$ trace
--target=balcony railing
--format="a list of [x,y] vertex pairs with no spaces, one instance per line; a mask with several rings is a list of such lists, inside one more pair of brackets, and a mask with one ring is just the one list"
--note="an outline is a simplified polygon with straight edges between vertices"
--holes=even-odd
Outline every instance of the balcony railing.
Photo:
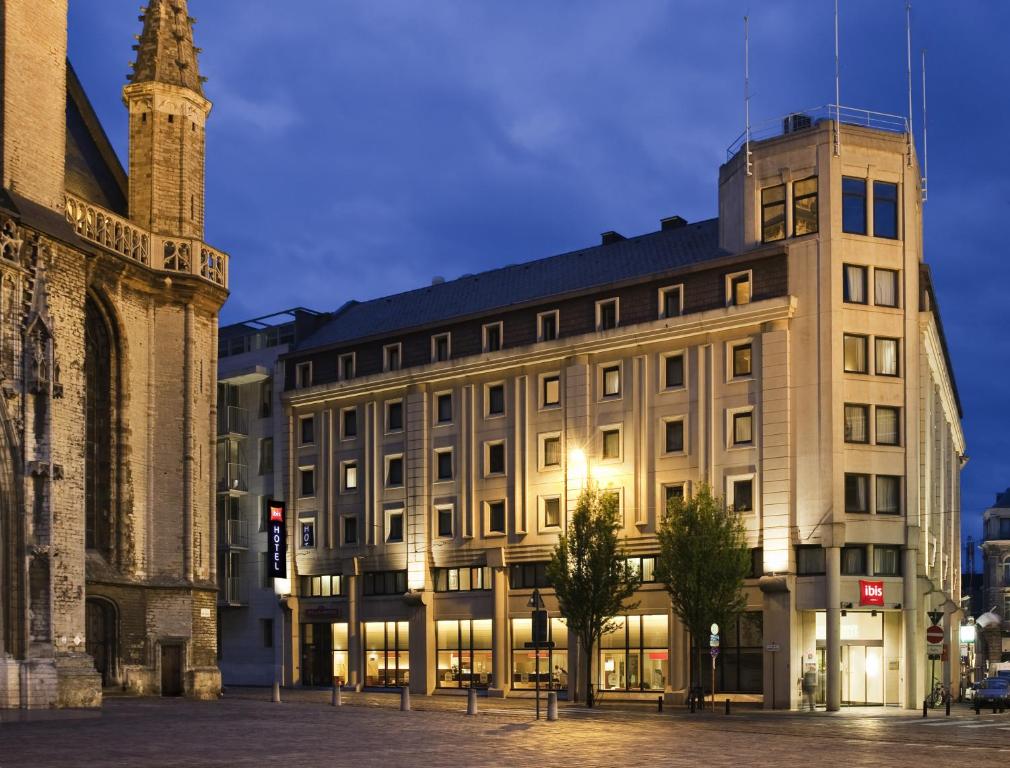
[[228,256],[197,239],[163,237],[143,229],[123,217],[67,193],[65,199],[65,216],[80,237],[151,269],[193,275],[223,287],[228,286]]
[[248,604],[248,594],[244,578],[231,576],[222,578],[221,588],[218,599],[219,604],[234,606],[239,606]]
[[249,530],[247,521],[232,519],[219,520],[219,542],[222,547],[244,549],[248,548],[249,536]]
[[227,436],[247,436],[249,420],[247,409],[235,406],[227,406],[222,408],[218,412],[218,435],[222,437]]
[[219,466],[218,491],[222,493],[231,492],[243,493],[248,491],[248,468],[246,464],[232,463],[228,463]]

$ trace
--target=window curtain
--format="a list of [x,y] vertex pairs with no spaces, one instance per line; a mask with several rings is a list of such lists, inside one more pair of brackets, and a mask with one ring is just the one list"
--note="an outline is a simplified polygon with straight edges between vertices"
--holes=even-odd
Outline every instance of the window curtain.
[[898,444],[898,413],[896,409],[880,407],[876,408],[876,440],[878,444],[893,445]]
[[897,375],[898,369],[897,357],[898,351],[898,346],[896,341],[892,339],[877,339],[876,344],[877,374],[893,375]]
[[898,478],[887,476],[878,476],[876,492],[877,498],[877,511],[881,513],[897,513],[899,510],[899,503],[898,499],[900,482],[899,484]]
[[865,303],[866,299],[864,287],[864,272],[865,268],[857,266],[847,265],[845,268],[846,290],[849,302]]
[[897,273],[891,270],[877,269],[874,272],[875,284],[875,300],[876,304],[884,306],[897,306]]
[[863,406],[851,406],[847,405],[845,408],[845,438],[847,442],[851,442],[864,443],[868,441],[867,409]]

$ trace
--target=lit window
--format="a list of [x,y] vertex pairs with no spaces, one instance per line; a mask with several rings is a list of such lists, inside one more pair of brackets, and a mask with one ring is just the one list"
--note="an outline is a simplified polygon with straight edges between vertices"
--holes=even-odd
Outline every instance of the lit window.
[[561,444],[560,437],[556,436],[544,438],[543,445],[543,463],[545,467],[556,467],[560,466],[561,461]]
[[556,497],[544,499],[544,527],[560,527],[561,520],[560,507],[560,498]]
[[750,445],[753,441],[753,412],[750,411],[734,413],[732,422],[733,432],[733,445]]
[[863,266],[847,264],[843,266],[843,300],[848,303],[867,304],[867,268]]
[[604,397],[616,396],[620,395],[621,390],[620,381],[620,366],[611,366],[603,369],[602,373],[603,379],[603,393]]
[[356,490],[358,486],[358,475],[356,462],[349,462],[344,465],[344,488],[349,491]]
[[556,375],[552,376],[547,376],[543,378],[543,405],[546,407],[560,405],[560,378]]
[[752,346],[748,344],[735,345],[732,349],[732,374],[733,378],[747,377],[752,375]]
[[898,184],[874,180],[873,185],[873,210],[874,220],[873,224],[874,236],[883,238],[898,239]]
[[857,178],[843,177],[842,184],[842,232],[847,233],[865,235],[867,231],[866,180]]
[[869,443],[869,409],[867,405],[845,404],[844,409],[844,440],[848,443]]
[[859,373],[863,374],[868,373],[867,346],[868,341],[867,337],[857,335],[845,334],[843,338],[844,371],[851,373]]
[[786,223],[785,219],[786,209],[786,188],[784,184],[763,189],[761,193],[762,215],[762,242],[772,242],[784,239],[786,235]]
[[602,455],[603,459],[619,459],[621,454],[620,447],[620,430],[616,429],[611,429],[602,431]]
[[818,212],[817,177],[811,177],[793,183],[793,234],[797,237],[818,232]]
[[880,445],[900,445],[899,425],[900,421],[900,409],[896,407],[877,406],[875,410],[876,422],[875,427],[876,443]]
[[899,376],[899,371],[898,357],[899,343],[897,339],[879,337],[875,339],[875,370],[878,375],[893,376]]
[[893,270],[879,268],[874,269],[874,298],[876,306],[895,307],[899,307],[898,295],[899,296],[898,272]]
[[747,304],[751,301],[751,294],[750,273],[742,273],[728,276],[728,291],[727,304],[737,306]]

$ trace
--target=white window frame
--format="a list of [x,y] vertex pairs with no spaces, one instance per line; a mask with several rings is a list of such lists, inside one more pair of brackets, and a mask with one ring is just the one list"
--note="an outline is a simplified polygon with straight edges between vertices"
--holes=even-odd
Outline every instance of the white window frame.
[[[538,342],[542,342],[556,340],[560,338],[560,313],[558,309],[537,313],[537,338]],[[555,338],[551,340],[546,339],[544,335],[543,324],[543,319],[549,316],[553,316],[555,323]]]
[[[437,484],[454,482],[456,478],[456,465],[453,447],[451,445],[434,449],[435,460],[434,461],[432,482]],[[440,478],[438,474],[438,465],[440,454],[450,454],[450,478]]]
[[[673,457],[684,456],[688,454],[689,437],[688,426],[688,418],[686,414],[669,416],[662,419],[663,428],[658,435],[660,442],[660,455],[664,457]],[[683,437],[683,448],[679,451],[667,451],[666,444],[666,434],[667,424],[677,422],[682,423]]]
[[[405,428],[406,414],[406,407],[404,398],[396,398],[384,401],[383,409],[384,413],[384,434],[402,434]],[[398,428],[391,428],[389,418],[390,406],[397,403],[401,404],[401,426]]]
[[757,515],[759,510],[759,494],[758,483],[756,473],[752,472],[749,473],[725,475],[725,501],[726,505],[735,509],[734,484],[741,481],[751,481],[752,493],[752,508],[750,511],[738,512],[738,514],[750,515]]
[[[484,384],[483,390],[484,402],[484,418],[493,420],[505,418],[508,412],[508,389],[504,380],[500,380],[489,382]],[[502,389],[503,413],[492,414],[490,411],[490,389],[499,385]]]
[[[340,515],[340,537],[339,546],[344,547],[356,547],[359,545],[360,535],[360,526],[357,526],[358,520],[358,516],[355,514]],[[350,519],[356,520],[355,521],[357,528],[354,542],[346,542],[346,522]]]
[[[538,433],[537,437],[538,447],[538,470],[541,472],[550,472],[561,471],[564,466],[563,451],[560,451],[561,441],[561,431],[546,432]],[[559,439],[559,463],[556,465],[546,465],[545,461],[546,455],[545,446],[547,439]]]
[[[298,466],[298,486],[297,490],[299,499],[310,499],[316,497],[318,490],[318,484],[315,476],[316,466],[312,464]],[[313,492],[310,494],[302,494],[303,484],[303,474],[306,472],[311,472],[313,477]]]
[[[383,474],[383,487],[387,489],[398,489],[405,488],[406,482],[406,464],[403,453],[393,453],[384,455]],[[389,470],[391,462],[397,459],[401,459],[402,481],[399,485],[390,485],[388,481],[389,477]]]
[[309,388],[312,386],[313,372],[313,366],[312,361],[304,361],[296,364],[295,369],[295,389]]
[[[383,371],[388,372],[403,369],[403,356],[402,343],[400,342],[390,344],[383,345]],[[399,366],[396,368],[390,368],[390,359],[389,352],[394,349],[397,349],[399,361]]]
[[[451,361],[452,354],[451,345],[451,332],[444,332],[431,335],[431,362],[433,363]],[[447,353],[445,361],[439,361],[436,354],[437,346],[437,340],[445,336],[446,342]]]
[[[757,443],[757,434],[756,411],[755,407],[751,405],[726,409],[726,420],[725,424],[726,434],[726,450],[737,450],[750,449],[756,447]],[[744,414],[749,413],[751,417],[751,441],[747,443],[736,444],[735,440],[735,416],[739,414]]]
[[[503,321],[496,321],[482,324],[482,350],[484,353],[501,352],[504,348],[504,334]],[[497,326],[499,337],[499,348],[496,350],[489,349],[488,336],[488,330]]]
[[[539,410],[557,410],[561,408],[562,398],[562,377],[560,371],[553,371],[543,373],[538,376],[538,391],[537,395]],[[558,382],[558,402],[549,404],[546,401],[545,383],[547,379],[557,378]]]
[[[623,399],[624,389],[624,365],[623,360],[618,360],[597,364],[597,381],[598,401],[614,401]],[[619,386],[617,394],[605,394],[605,376],[604,371],[616,367],[618,370],[618,384]]]
[[[306,415],[302,415],[298,417],[298,432],[297,434],[299,447],[308,447],[317,445],[316,436],[315,414],[310,414]],[[306,421],[310,421],[313,422],[312,429],[312,441],[306,442],[303,438],[303,426]]]
[[[297,545],[298,549],[304,551],[318,549],[320,545],[319,542],[317,521],[315,516],[298,518]],[[312,533],[313,543],[311,547],[306,547],[303,542],[302,533],[302,526],[311,525],[313,529]]]
[[[456,524],[455,505],[450,503],[433,504],[434,518],[433,532],[436,539],[449,540],[454,539],[456,534]],[[439,533],[439,519],[440,513],[448,510],[450,517],[450,532],[448,535]]]
[[[565,526],[565,510],[562,501],[562,495],[558,494],[550,494],[538,496],[538,531],[543,532],[551,532],[555,533],[564,530]],[[559,505],[558,516],[558,525],[548,525],[546,521],[546,505],[549,500],[557,500]]]
[[[620,463],[624,461],[623,424],[619,423],[603,425],[598,427],[598,442],[599,448],[597,454],[600,458],[600,463]],[[604,457],[605,433],[614,431],[618,431],[619,454],[617,458],[609,457]]]
[[602,324],[602,309],[603,305],[613,303],[615,308],[615,322],[614,329],[620,328],[620,301],[619,297],[612,297],[595,301],[595,327],[598,332],[603,331]]
[[[453,390],[448,389],[433,393],[432,404],[432,411],[433,427],[450,427],[454,424],[455,410],[455,399]],[[450,419],[444,422],[439,420],[439,398],[448,394],[450,401]]]
[[[725,277],[725,304],[727,307],[738,306],[744,306],[753,302],[754,285],[753,280],[753,269],[748,269],[727,274]],[[748,301],[741,304],[736,304],[732,288],[733,279],[746,276],[749,289]]]
[[[341,441],[353,441],[358,439],[357,434],[348,437],[345,433],[345,413],[349,411],[353,411],[357,412],[357,406],[351,406],[340,409],[340,426],[339,424]],[[360,423],[355,424],[358,428],[357,432],[360,432]],[[357,415],[356,413],[355,418],[357,422]]]
[[[483,461],[482,474],[484,478],[491,478],[506,477],[508,474],[508,462],[507,439],[491,439],[483,442]],[[503,446],[503,450],[504,468],[502,472],[496,472],[492,473],[490,470],[490,448],[497,445]]]
[[[353,460],[345,460],[340,463],[340,492],[344,494],[350,494],[357,493],[360,486],[360,463],[355,459]],[[355,486],[349,486],[346,481],[347,477],[347,469],[353,466],[355,469]]]
[[[483,510],[484,534],[484,538],[501,537],[507,536],[508,532],[509,504],[505,497],[485,500],[482,504]],[[504,531],[492,531],[490,525],[490,520],[491,504],[500,503],[503,505],[503,515]]]
[[[343,381],[353,379],[357,369],[356,362],[356,352],[350,352],[348,353],[341,353],[338,358],[338,380]],[[347,363],[349,359],[351,370],[351,376],[347,376]]]
[[[684,315],[684,283],[679,283],[660,287],[657,291],[657,319],[670,319]],[[665,292],[676,289],[679,291],[678,314],[673,316],[669,316],[665,314]]]
[[[753,337],[749,337],[725,342],[725,375],[727,383],[735,383],[755,380],[756,357],[755,351],[755,343]],[[749,375],[734,376],[734,356],[735,350],[739,347],[748,345],[751,347],[751,371]]]
[[[686,390],[688,377],[688,357],[686,348],[672,351],[660,353],[660,392],[676,392]],[[680,385],[672,386],[669,385],[666,378],[666,361],[671,357],[682,357],[683,381]]]
[[[405,544],[407,537],[407,525],[405,508],[401,506],[384,509],[383,522],[384,520],[383,541],[386,544]],[[389,537],[390,533],[392,517],[398,514],[401,516],[401,528],[402,536],[400,539],[391,541]]]

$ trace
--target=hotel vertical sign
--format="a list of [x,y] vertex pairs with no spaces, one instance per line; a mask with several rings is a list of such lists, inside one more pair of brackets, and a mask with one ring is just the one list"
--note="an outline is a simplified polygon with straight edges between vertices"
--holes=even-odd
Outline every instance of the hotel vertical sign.
[[274,578],[287,578],[286,557],[286,542],[285,503],[280,501],[270,500],[268,504],[269,516],[269,531],[270,575]]

